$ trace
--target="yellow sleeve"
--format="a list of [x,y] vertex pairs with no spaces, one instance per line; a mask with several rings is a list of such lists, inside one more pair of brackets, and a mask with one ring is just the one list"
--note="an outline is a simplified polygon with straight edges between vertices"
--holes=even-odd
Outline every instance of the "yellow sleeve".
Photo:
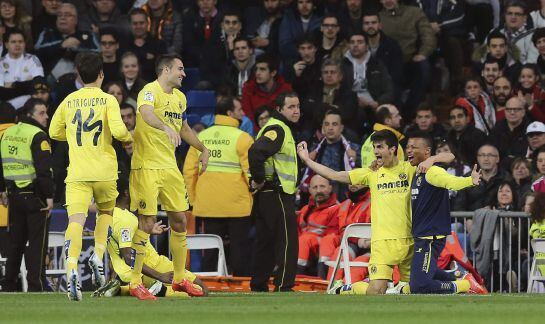
[[142,105],[148,105],[154,107],[155,101],[156,100],[155,95],[152,90],[149,86],[145,86],[139,93],[137,99],[137,106],[136,110],[138,111]]
[[249,180],[250,176],[249,169],[248,152],[251,146],[254,142],[251,136],[244,132],[239,138],[237,145],[237,153],[239,157],[240,163],[242,169],[248,184],[249,184]]
[[351,184],[356,185],[356,184],[369,185],[369,175],[373,173],[375,171],[373,171],[369,168],[358,168],[348,171]]
[[199,151],[194,148],[195,147],[190,147],[184,162],[183,170],[183,174],[186,185],[189,200],[191,205],[193,205],[195,199],[195,195],[196,185],[198,178],[198,164],[197,166],[198,161]]
[[132,142],[132,137],[126,126],[123,122],[121,117],[119,104],[113,96],[108,98],[108,111],[107,115],[109,127],[113,137],[122,142]]
[[67,141],[66,132],[66,128],[64,108],[64,100],[59,106],[55,112],[52,118],[49,129],[49,135],[51,139],[59,141]]
[[138,221],[135,215],[130,212],[131,211],[124,210],[120,211],[122,214],[117,220],[116,228],[114,230],[114,234],[118,240],[119,248],[130,248],[132,245],[132,239],[138,227]]
[[471,177],[457,177],[450,174],[442,168],[436,166],[432,166],[427,172],[425,176],[426,180],[432,185],[436,187],[443,188],[457,191],[469,187],[473,186]]

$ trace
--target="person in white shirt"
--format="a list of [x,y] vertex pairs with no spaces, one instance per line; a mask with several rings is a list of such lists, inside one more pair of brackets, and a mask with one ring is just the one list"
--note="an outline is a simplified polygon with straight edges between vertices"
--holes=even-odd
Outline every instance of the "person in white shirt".
[[[0,59],[0,87],[10,88],[17,82],[31,82],[34,77],[44,75],[43,67],[39,59],[33,55],[25,53],[26,44],[24,35],[22,31],[14,29],[5,34],[7,54]],[[30,95],[21,95],[8,101],[17,109],[21,108],[30,97]]]
[[530,14],[531,20],[532,18],[534,28],[540,28],[545,27],[545,0],[540,0],[541,5],[539,10],[532,11]]

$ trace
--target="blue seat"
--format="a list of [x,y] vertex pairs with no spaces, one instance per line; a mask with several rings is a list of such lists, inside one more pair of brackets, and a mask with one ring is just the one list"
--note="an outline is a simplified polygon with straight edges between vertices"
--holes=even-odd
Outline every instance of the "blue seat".
[[[215,92],[207,90],[191,90],[186,94],[187,102],[187,115],[198,115],[202,121],[203,116],[211,115],[215,115],[216,101]],[[204,123],[208,125],[210,120],[205,120]]]
[[184,72],[185,72],[186,76],[183,80],[182,84],[182,88],[181,88],[184,93],[186,93],[189,91],[194,89],[196,85],[200,82],[200,72],[198,68],[185,68]]

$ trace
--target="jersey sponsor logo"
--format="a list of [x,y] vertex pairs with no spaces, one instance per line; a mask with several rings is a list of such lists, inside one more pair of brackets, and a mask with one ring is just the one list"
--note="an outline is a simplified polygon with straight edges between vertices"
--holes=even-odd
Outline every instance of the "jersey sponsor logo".
[[399,180],[401,181],[397,181],[382,183],[377,184],[377,188],[378,190],[393,189],[400,188],[409,187],[409,185],[408,180]]
[[164,112],[164,117],[168,118],[177,119],[183,119],[183,114],[181,113],[179,113],[167,111]]
[[122,228],[120,232],[121,238],[121,242],[124,243],[128,243],[132,241],[130,229],[126,228]]
[[149,91],[145,91],[144,94],[144,99],[145,101],[149,101],[153,102],[154,101],[154,97],[153,93]]

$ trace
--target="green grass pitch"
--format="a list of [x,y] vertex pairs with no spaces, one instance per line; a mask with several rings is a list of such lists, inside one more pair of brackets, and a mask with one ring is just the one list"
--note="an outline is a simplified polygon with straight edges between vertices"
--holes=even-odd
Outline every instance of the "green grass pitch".
[[226,294],[217,293],[205,298],[161,299],[155,302],[137,300],[131,297],[93,299],[86,293],[82,302],[69,302],[65,294],[0,294],[0,323],[146,323],[153,324],[176,323],[336,323],[458,323],[545,323],[545,295],[531,295],[449,296],[353,296],[323,295],[314,293]]

